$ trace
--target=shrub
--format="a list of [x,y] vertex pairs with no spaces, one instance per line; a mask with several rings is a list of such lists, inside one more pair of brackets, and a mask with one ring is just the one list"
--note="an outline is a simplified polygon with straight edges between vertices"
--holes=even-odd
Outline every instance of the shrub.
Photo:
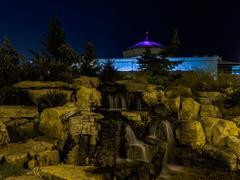
[[102,69],[102,71],[100,73],[100,77],[101,81],[106,82],[112,82],[116,81],[120,79],[120,75],[117,70],[114,66],[114,61],[110,59],[109,59],[103,64]]
[[0,89],[0,104],[3,105],[32,105],[33,103],[29,98],[28,93],[25,91],[18,88],[6,86]]
[[25,130],[20,127],[19,126],[19,125],[14,124],[16,125],[10,126],[7,127],[7,128],[11,141],[12,142],[16,142],[23,141],[27,139],[32,139],[36,137],[40,134],[38,130],[35,128],[30,129],[30,127],[27,131],[25,128]]
[[39,111],[41,112],[43,109],[52,107],[61,106],[65,104],[66,102],[67,104],[67,98],[66,94],[60,92],[54,91],[50,91],[45,95],[44,95],[37,100],[37,103]]
[[16,166],[8,163],[2,163],[4,164],[0,164],[0,180],[2,180],[10,176],[18,176],[23,174],[24,173],[24,169],[21,167]]
[[239,80],[233,76],[229,74],[221,73],[216,76],[214,76],[209,73],[204,72],[200,71],[192,71],[190,72],[183,72],[179,73],[181,74],[180,78],[173,82],[171,85],[176,86],[176,85],[185,86],[190,88],[194,91],[221,91],[231,86],[236,86],[239,84]]
[[231,96],[229,101],[228,101],[230,105],[236,106],[234,105],[240,105],[240,89],[238,89],[234,92],[233,93]]

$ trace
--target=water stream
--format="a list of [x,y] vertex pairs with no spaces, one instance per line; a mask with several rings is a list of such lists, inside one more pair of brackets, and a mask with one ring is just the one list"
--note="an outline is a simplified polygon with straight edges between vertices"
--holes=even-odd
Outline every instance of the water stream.
[[159,134],[157,133],[158,127],[158,121],[156,121],[150,126],[148,138],[151,139],[155,140],[159,140]]
[[164,129],[167,139],[167,144],[164,156],[162,162],[162,169],[160,175],[160,177],[167,177],[170,171],[181,171],[182,167],[178,166],[174,164],[174,156],[175,142],[175,138],[172,130],[171,125],[169,121],[162,121]]
[[129,146],[132,146],[140,150],[141,152],[141,157],[139,157],[139,159],[144,161],[147,162],[149,161],[148,156],[147,150],[148,152],[146,145],[141,141],[137,139],[134,132],[130,126],[127,126],[125,130],[126,131],[125,138],[127,141]]
[[133,92],[129,93],[125,92],[102,92],[102,105],[103,109],[107,109],[109,111],[115,111],[134,110],[138,110],[140,111],[146,109],[146,107],[142,99],[142,94],[137,92]]

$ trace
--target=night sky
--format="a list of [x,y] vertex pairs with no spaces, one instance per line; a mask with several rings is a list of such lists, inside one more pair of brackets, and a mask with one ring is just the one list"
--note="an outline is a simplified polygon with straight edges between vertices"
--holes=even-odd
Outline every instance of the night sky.
[[182,55],[219,55],[230,60],[235,59],[240,59],[240,2],[229,0],[198,0],[115,0],[88,0],[84,1],[78,0],[0,0],[0,37],[8,36],[17,50],[24,54],[28,55],[27,48],[39,49],[42,39],[47,30],[47,25],[52,16],[58,15],[65,30],[68,43],[81,53],[85,42],[90,41],[94,43],[99,57],[121,57],[121,51],[134,44],[144,39],[145,32],[149,31],[151,40],[167,46],[170,42],[175,28],[178,29],[182,45]]

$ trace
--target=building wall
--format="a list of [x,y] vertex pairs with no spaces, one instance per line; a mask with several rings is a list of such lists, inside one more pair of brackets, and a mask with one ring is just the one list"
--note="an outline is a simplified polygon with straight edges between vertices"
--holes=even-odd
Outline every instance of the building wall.
[[[182,63],[173,69],[173,71],[202,71],[207,72],[213,74],[217,74],[218,64],[218,60],[221,58],[218,56],[210,56],[212,57],[206,56],[202,56],[204,57],[169,57],[168,59],[171,61],[183,61],[183,63]],[[138,71],[138,66],[139,68],[137,61],[138,63],[137,57],[133,57],[131,58],[112,58],[113,62],[114,60],[114,65],[118,70],[119,71]],[[108,59],[99,59],[99,63],[102,64]]]

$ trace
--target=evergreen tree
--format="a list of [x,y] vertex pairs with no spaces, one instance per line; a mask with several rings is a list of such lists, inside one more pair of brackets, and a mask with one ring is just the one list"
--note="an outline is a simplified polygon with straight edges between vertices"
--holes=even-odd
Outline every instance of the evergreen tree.
[[177,29],[175,29],[172,39],[171,43],[168,49],[170,56],[172,56],[176,55],[176,54],[178,51],[181,45],[180,39],[178,33]]
[[71,81],[72,71],[72,67],[75,63],[79,63],[81,58],[80,57],[80,56],[70,45],[66,43],[64,30],[63,29],[58,19],[58,18],[55,17],[49,24],[48,28],[48,32],[43,41],[42,45],[42,49],[38,52],[31,50],[29,51],[32,53],[33,57],[33,61],[38,75],[38,79],[41,80],[56,80]]
[[110,59],[107,59],[105,63],[103,64],[102,69],[100,76],[100,79],[104,82],[110,82],[110,83],[115,81],[119,79],[120,78],[120,74],[118,73],[116,68],[114,66],[114,61]]
[[147,76],[150,83],[163,85],[164,87],[168,83],[172,76],[169,74],[172,69],[181,63],[183,63],[181,61],[175,62],[170,61],[167,57],[169,54],[166,49],[165,51],[164,51],[160,54],[159,55],[153,54],[149,48],[146,48],[146,50],[140,58],[138,58],[139,69],[144,72]]
[[3,43],[0,49],[0,65],[1,63],[0,70],[0,87],[7,85],[12,85],[12,84],[17,82],[19,78],[18,75],[18,67],[20,62],[24,60],[24,57],[17,52],[12,46],[10,41],[8,38],[4,38]]
[[82,74],[90,76],[97,76],[99,72],[100,68],[100,67],[97,60],[96,55],[95,49],[93,44],[89,42],[85,44],[84,53],[82,57],[81,66],[81,70]]
[[59,48],[64,44],[66,44],[65,35],[64,31],[62,27],[58,18],[56,17],[55,16],[49,24],[48,27],[48,32],[46,35],[44,40],[43,41],[43,53],[47,56],[54,59],[59,59],[61,56],[61,52],[60,54]]

